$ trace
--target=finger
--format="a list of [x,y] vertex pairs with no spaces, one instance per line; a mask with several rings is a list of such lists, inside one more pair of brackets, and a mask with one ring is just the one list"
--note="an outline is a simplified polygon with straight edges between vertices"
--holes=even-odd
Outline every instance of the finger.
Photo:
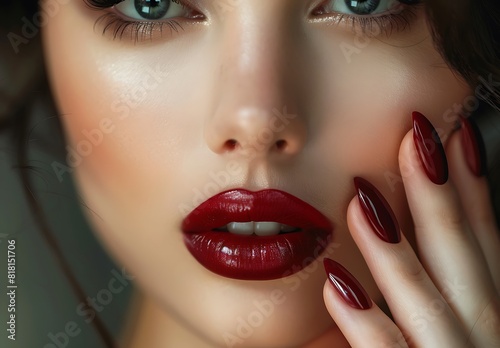
[[[475,175],[469,167],[465,156],[466,152],[465,146],[470,147],[467,151],[469,156],[475,156],[479,157],[478,142],[475,138],[475,134],[467,120],[464,120],[461,131],[453,134],[450,139],[446,149],[449,160],[450,174],[451,178],[457,189],[467,219],[475,236],[478,241],[489,267],[490,273],[498,291],[500,288],[500,236],[493,211],[489,191],[487,179],[483,176],[479,177]],[[473,162],[481,161],[481,158],[476,158]],[[464,136],[468,137],[464,143]]]
[[[405,237],[399,233],[399,227],[390,208],[381,195],[373,186],[364,180],[357,178],[356,183],[358,192],[362,198],[352,200],[348,208],[347,220],[350,231],[391,311],[397,325],[404,334],[409,345],[417,347],[465,347],[467,339],[464,334],[452,311],[433,283],[415,254],[411,246]],[[363,208],[359,205],[361,200]]]
[[[476,325],[484,317],[483,312],[496,299],[496,291],[484,256],[477,240],[469,227],[461,206],[458,194],[449,180],[434,180],[431,169],[435,168],[438,174],[444,172],[441,168],[447,168],[447,162],[444,150],[431,124],[422,115],[418,114],[414,118],[414,130],[404,137],[400,150],[400,166],[414,169],[411,174],[403,175],[403,181],[411,213],[414,221],[416,237],[420,259],[426,270],[457,316],[465,329],[471,332],[471,341],[478,345],[495,335],[495,330],[484,331],[485,325]],[[417,153],[418,143],[426,145],[419,147],[421,153]],[[420,135],[420,140],[415,141],[414,134]]]
[[332,260],[328,259],[324,259],[325,270],[329,279],[325,284],[323,291],[323,296],[327,309],[341,331],[351,346],[355,348],[360,347],[408,347],[402,333],[393,321],[374,303],[371,300],[366,292],[355,278],[343,266]]

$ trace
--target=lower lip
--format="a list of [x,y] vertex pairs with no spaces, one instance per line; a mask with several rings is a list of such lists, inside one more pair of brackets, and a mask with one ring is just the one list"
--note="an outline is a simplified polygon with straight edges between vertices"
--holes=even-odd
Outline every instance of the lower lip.
[[201,264],[214,273],[225,277],[244,280],[268,280],[282,278],[294,274],[311,264],[325,249],[331,239],[332,235],[331,230],[301,230],[301,231],[279,234],[274,236],[240,235],[220,231],[208,231],[201,233],[184,233],[184,241],[189,251]]

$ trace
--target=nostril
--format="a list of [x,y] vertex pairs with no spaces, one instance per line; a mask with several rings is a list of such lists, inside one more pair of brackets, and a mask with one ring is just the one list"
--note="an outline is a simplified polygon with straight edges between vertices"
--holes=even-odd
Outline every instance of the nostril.
[[276,148],[281,151],[285,149],[287,146],[287,142],[284,140],[278,140],[276,143]]
[[230,139],[226,141],[224,145],[224,149],[229,151],[234,150],[237,146],[238,142],[234,139]]
[[[228,141],[227,139],[223,146],[223,151],[228,151],[230,152],[235,150],[242,145],[236,140],[234,139],[229,139]],[[281,139],[275,142],[275,149],[281,152],[288,148],[289,144],[286,140]]]

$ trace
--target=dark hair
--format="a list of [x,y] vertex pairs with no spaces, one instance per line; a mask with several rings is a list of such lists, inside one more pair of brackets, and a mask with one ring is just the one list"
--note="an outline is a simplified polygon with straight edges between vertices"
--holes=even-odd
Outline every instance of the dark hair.
[[[429,0],[426,4],[428,18],[435,45],[451,68],[463,77],[473,90],[480,84],[480,79],[490,77],[494,81],[500,81],[500,32],[499,28],[500,16],[500,4],[495,0]],[[28,154],[29,120],[32,115],[35,98],[44,95],[51,100],[47,79],[43,67],[40,40],[36,37],[22,49],[21,55],[33,55],[29,64],[40,64],[29,76],[12,76],[19,84],[17,91],[0,90],[0,131],[9,131],[12,140],[15,145],[17,166],[23,184],[24,192],[32,213],[46,242],[54,254],[66,278],[80,301],[84,302],[86,297],[64,258],[56,239],[52,235],[42,208],[36,198],[31,179],[30,173],[37,168],[28,164]],[[32,18],[38,9],[38,3],[34,0],[19,0],[11,2],[3,1],[0,5],[0,32],[5,39],[8,32],[20,32],[21,23],[19,19],[23,17]],[[498,174],[490,174],[490,185],[497,218],[500,218],[500,183]],[[115,342],[102,322],[97,315],[92,323],[107,347],[115,347]],[[493,106],[500,112],[500,89],[491,85],[490,94],[483,101]],[[12,52],[2,52],[2,59],[19,61],[19,55],[14,56]],[[500,158],[495,158],[496,165],[489,169],[494,172],[500,171]],[[57,126],[62,135],[62,126],[57,119]],[[4,42],[6,47],[11,45]]]
[[[493,75],[494,80],[500,81],[500,67],[499,63],[500,55],[500,33],[499,29],[500,15],[500,6],[497,1],[489,0],[437,0],[430,0],[427,5],[427,11],[434,40],[436,46],[450,66],[462,76],[473,89],[480,83],[479,78]],[[500,107],[500,93],[499,89],[493,89],[489,102]]]
[[[53,110],[56,110],[51,96],[47,78],[43,66],[43,60],[41,46],[41,41],[38,35],[29,40],[23,41],[18,51],[13,49],[13,43],[19,43],[20,38],[7,35],[11,33],[21,33],[22,18],[32,18],[38,10],[38,2],[33,0],[17,0],[11,2],[5,1],[0,4],[0,33],[8,42],[2,42],[1,64],[7,63],[12,65],[18,62],[22,62],[22,69],[18,69],[18,74],[9,77],[8,86],[14,86],[15,90],[0,90],[0,132],[8,130],[15,148],[16,164],[14,168],[18,169],[25,198],[29,206],[30,210],[43,238],[46,242],[62,272],[79,303],[86,303],[86,295],[64,256],[57,240],[52,233],[46,216],[33,188],[32,173],[37,173],[38,168],[30,164],[28,156],[29,150],[28,144],[31,131],[30,126],[30,119],[34,114],[35,105],[41,97],[48,102]],[[96,312],[91,322],[106,347],[111,348],[116,347],[113,337]],[[62,128],[58,118],[55,118],[55,125],[60,134],[62,134]],[[40,146],[49,145],[41,139]],[[0,77],[0,87],[4,81],[5,77]],[[16,69],[4,69],[8,71],[15,71]],[[4,49],[8,47],[8,52]]]
[[[430,0],[427,4],[427,13],[436,47],[452,69],[460,74],[474,91],[480,86],[488,92],[475,95],[483,103],[479,111],[490,110],[488,117],[493,114],[496,120],[490,120],[482,130],[494,139],[500,139],[500,75],[500,3],[495,0]],[[491,198],[497,222],[500,226],[500,149],[495,149],[489,153],[493,158],[486,159],[489,164],[488,174]],[[477,124],[481,122],[482,114],[479,112],[470,119]],[[487,148],[489,144],[482,144]],[[494,145],[499,146],[497,141]]]

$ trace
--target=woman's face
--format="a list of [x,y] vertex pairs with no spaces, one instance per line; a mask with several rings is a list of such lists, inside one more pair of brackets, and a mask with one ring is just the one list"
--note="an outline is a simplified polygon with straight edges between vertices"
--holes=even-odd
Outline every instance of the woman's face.
[[[360,2],[312,0],[189,0],[187,9],[172,1],[158,1],[159,6],[140,1],[126,0],[114,9],[91,10],[82,0],[60,5],[44,29],[44,41],[49,74],[66,135],[71,170],[88,209],[86,213],[99,238],[135,278],[139,286],[171,316],[219,345],[288,347],[301,345],[319,336],[334,325],[323,304],[322,288],[326,278],[320,262],[327,255],[345,265],[361,282],[376,301],[382,298],[346,226],[346,206],[354,196],[353,177],[361,176],[375,184],[390,202],[406,233],[412,232],[397,159],[399,144],[411,127],[411,111],[420,111],[429,118],[444,137],[454,127],[453,110],[471,91],[451,72],[433,46],[422,5],[407,5],[390,0]],[[292,275],[268,280],[239,280],[213,273],[198,262],[186,248],[181,227],[184,218],[206,199],[230,189],[262,190],[275,189],[292,194],[320,211],[334,226],[332,242],[313,263]],[[123,24],[119,18],[138,18],[150,16],[168,24]],[[55,170],[61,179],[69,178],[69,168]],[[55,1],[44,1],[42,9]],[[357,12],[365,17],[350,17]]]

